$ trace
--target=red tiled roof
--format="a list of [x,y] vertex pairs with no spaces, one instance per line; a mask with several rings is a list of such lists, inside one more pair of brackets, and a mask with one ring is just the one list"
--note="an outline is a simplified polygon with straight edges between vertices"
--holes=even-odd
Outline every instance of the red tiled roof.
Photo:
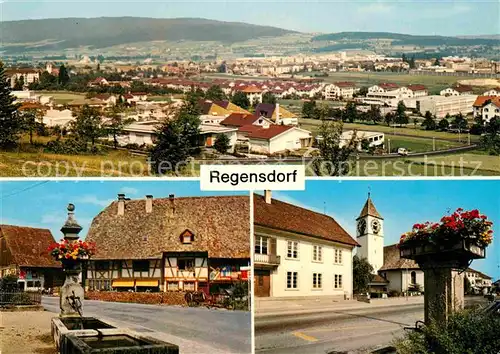
[[252,86],[247,86],[239,90],[240,91],[246,93],[258,93],[262,92],[258,87],[251,85]]
[[263,139],[268,140],[273,138],[295,127],[292,126],[278,125],[272,124],[267,128],[260,127],[258,126],[252,125],[251,128],[241,127],[240,130],[248,132],[248,138]]
[[238,113],[232,113],[227,117],[219,124],[229,126],[242,127],[248,125],[252,125],[255,121],[259,119],[259,117],[250,114]]
[[466,92],[472,92],[473,90],[471,86],[465,85],[456,85],[458,86],[453,86],[452,89],[456,90],[456,91],[461,93]]
[[417,84],[411,84],[406,87],[412,91],[424,91],[428,89],[423,85]]
[[55,261],[49,254],[47,250],[50,245],[55,242],[50,230],[46,229],[7,225],[0,225],[0,234],[6,239],[6,245],[12,257],[11,263],[18,266],[31,267],[51,267],[55,268],[60,267],[60,263]]
[[473,104],[474,107],[481,107],[483,106],[490,101],[496,105],[500,107],[500,97],[496,96],[478,96]]
[[355,83],[351,82],[336,82],[333,84],[339,87],[354,87],[356,86]]
[[294,205],[274,199],[271,200],[271,204],[266,203],[264,197],[259,195],[254,195],[254,224],[275,229],[292,232],[318,238],[329,241],[333,241],[352,246],[357,246],[359,245],[332,217],[322,214]]
[[400,87],[397,84],[393,83],[379,83],[377,86],[381,87],[385,89],[390,89],[390,88],[394,89]]

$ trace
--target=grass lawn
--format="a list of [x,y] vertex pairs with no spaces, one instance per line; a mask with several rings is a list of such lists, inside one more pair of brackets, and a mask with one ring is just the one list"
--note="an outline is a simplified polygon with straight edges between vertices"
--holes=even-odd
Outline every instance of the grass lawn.
[[52,96],[56,104],[66,104],[74,100],[78,99],[82,99],[86,98],[84,93],[80,93],[63,91],[37,91],[36,94],[39,94],[47,96]]
[[[459,134],[436,131],[431,131],[423,130],[419,128],[415,129],[412,123],[407,126],[409,127],[389,127],[391,126],[377,124],[377,125],[357,123],[344,123],[344,129],[355,129],[367,131],[375,131],[395,135],[408,135],[421,138],[429,138],[446,139],[459,141]],[[321,124],[320,120],[300,118],[299,123],[302,128],[309,130],[315,135]],[[467,143],[467,135],[463,134],[460,135],[460,139],[463,143]],[[475,142],[479,140],[479,136],[471,135],[471,142]]]
[[463,80],[465,77],[451,76],[416,75],[383,72],[379,73],[375,72],[333,72],[328,74],[330,76],[324,78],[326,82],[345,81],[351,81],[356,83],[360,86],[368,86],[376,84],[380,82],[393,82],[401,85],[414,84],[422,84],[426,86],[430,92],[437,92],[455,83],[459,80]]
[[[457,154],[438,156],[432,156],[427,158],[427,162],[430,161],[448,166],[458,166],[461,162],[466,167],[475,168],[479,167],[482,171],[495,172],[491,174],[500,175],[500,156],[495,156],[489,155],[481,151],[472,151],[472,152]],[[420,162],[424,162],[426,158],[409,158],[408,160]]]
[[[408,149],[411,152],[420,152],[433,151],[433,143],[432,139],[426,138],[419,138],[403,136],[389,134],[385,134],[386,145],[390,145],[391,152],[395,148],[400,148],[400,147]],[[459,146],[462,145],[457,142],[445,141],[439,140],[434,141],[435,146],[435,150],[442,150]]]

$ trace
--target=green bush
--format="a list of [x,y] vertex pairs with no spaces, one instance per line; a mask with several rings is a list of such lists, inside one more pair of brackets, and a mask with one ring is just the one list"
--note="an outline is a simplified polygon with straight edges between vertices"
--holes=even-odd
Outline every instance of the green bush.
[[15,304],[18,305],[29,305],[33,303],[33,302],[29,294],[25,292],[21,292],[13,295],[12,296],[10,300],[10,302]]
[[439,324],[435,323],[428,326],[423,327],[422,332],[411,332],[401,339],[397,340],[395,344],[399,354],[491,354],[500,353],[500,316],[493,314],[486,314],[480,310],[476,309],[474,310],[465,310],[454,314],[450,316],[446,324]]

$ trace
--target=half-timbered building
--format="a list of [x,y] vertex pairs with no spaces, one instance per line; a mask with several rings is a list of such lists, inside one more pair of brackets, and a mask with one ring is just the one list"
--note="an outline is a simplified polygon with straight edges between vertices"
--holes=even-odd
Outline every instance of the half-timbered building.
[[94,218],[88,233],[86,240],[96,244],[96,255],[87,264],[85,287],[92,290],[151,291],[199,291],[212,292],[238,281],[247,281],[250,258],[249,198],[245,196],[189,197],[154,198],[149,194],[145,199],[131,200],[119,193],[118,200],[113,202]]

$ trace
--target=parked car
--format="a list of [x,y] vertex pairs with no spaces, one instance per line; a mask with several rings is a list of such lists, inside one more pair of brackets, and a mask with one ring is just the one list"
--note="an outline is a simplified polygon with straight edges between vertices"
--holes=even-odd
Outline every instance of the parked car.
[[406,148],[398,148],[397,152],[399,155],[406,156],[410,153],[409,152]]

